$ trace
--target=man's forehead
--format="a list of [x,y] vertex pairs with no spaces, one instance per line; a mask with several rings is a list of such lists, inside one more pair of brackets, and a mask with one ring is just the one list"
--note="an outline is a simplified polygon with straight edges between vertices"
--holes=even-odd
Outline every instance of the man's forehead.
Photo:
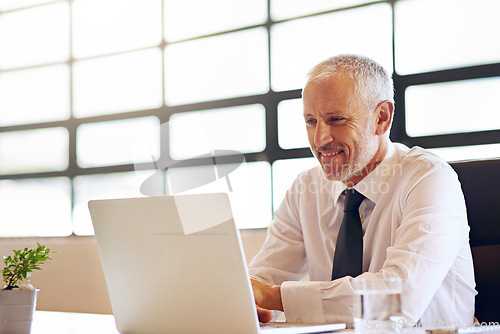
[[333,78],[330,80],[312,81],[308,82],[302,91],[302,100],[304,104],[309,103],[314,103],[331,100],[331,101],[338,100],[346,100],[351,99],[354,95],[355,90],[353,81],[351,79],[343,80],[346,78]]
[[312,91],[316,91],[321,90],[326,91],[330,91],[333,93],[337,91],[343,91],[354,92],[355,84],[354,79],[349,76],[345,75],[335,75],[333,76],[311,80],[307,82],[302,91],[302,97],[303,97]]

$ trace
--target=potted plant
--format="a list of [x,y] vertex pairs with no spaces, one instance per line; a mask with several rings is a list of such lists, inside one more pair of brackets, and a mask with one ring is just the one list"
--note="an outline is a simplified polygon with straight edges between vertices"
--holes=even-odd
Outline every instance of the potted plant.
[[34,248],[24,248],[24,250],[13,250],[14,256],[4,256],[4,267],[2,271],[3,280],[6,284],[0,292],[0,333],[23,334],[30,333],[33,315],[36,305],[36,299],[38,291],[29,283],[30,273],[34,270],[41,270],[40,265],[51,259],[50,255],[51,250],[39,244]]

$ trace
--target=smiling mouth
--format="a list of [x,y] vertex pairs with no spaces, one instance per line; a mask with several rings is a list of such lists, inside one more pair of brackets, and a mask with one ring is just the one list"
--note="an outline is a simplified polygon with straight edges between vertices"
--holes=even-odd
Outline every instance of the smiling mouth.
[[327,157],[334,156],[341,153],[342,152],[344,151],[341,150],[339,150],[335,152],[324,152],[318,151],[318,154],[319,152],[321,156]]
[[328,158],[332,158],[337,156],[344,152],[344,150],[340,148],[330,148],[326,147],[324,148],[319,148],[316,150],[317,154],[317,158],[320,159],[324,158],[324,159]]

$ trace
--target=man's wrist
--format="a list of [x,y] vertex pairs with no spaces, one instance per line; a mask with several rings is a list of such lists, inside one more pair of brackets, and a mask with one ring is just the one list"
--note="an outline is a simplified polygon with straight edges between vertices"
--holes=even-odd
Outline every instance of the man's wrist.
[[270,287],[268,291],[268,295],[265,299],[269,302],[268,309],[283,311],[283,308],[281,294],[281,286],[279,285],[275,285]]

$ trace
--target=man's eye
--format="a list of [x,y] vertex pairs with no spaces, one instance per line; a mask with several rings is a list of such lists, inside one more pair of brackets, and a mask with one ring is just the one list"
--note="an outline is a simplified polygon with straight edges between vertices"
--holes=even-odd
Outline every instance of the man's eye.
[[316,124],[316,120],[312,119],[307,119],[305,122],[307,126],[312,126]]
[[342,117],[331,117],[330,120],[330,122],[337,123],[342,122],[346,119]]

